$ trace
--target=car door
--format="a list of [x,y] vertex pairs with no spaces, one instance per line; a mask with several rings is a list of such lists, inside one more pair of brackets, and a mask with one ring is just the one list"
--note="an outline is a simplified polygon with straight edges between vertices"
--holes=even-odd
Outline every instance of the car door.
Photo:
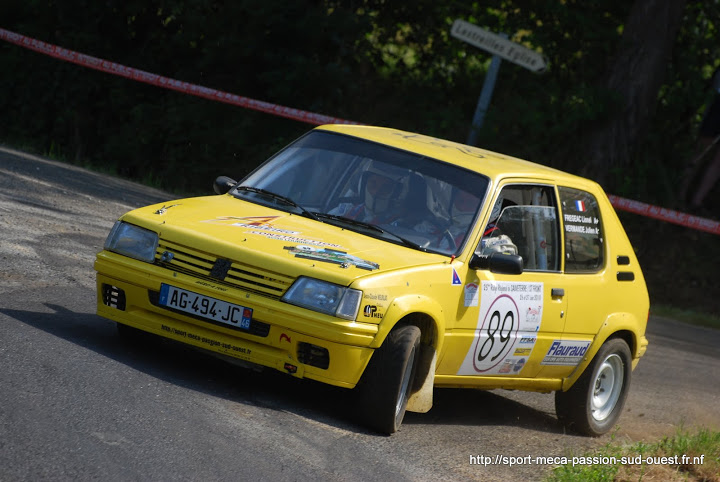
[[521,255],[524,266],[522,274],[499,274],[484,270],[467,269],[461,273],[465,276],[463,293],[455,322],[446,339],[446,349],[439,366],[438,375],[519,377],[524,378],[535,377],[543,367],[543,362],[554,341],[562,338],[568,303],[565,283],[561,270],[561,252],[557,197],[554,186],[547,184],[514,182],[502,184],[492,202],[492,213],[476,250],[479,255],[497,252]]

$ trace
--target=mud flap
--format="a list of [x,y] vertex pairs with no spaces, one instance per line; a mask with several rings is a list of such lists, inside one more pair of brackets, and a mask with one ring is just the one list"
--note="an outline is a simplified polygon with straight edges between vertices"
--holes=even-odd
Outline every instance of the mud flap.
[[[434,377],[436,367],[437,353],[433,348],[421,345],[423,353],[418,369],[419,373],[427,373],[419,389],[410,395],[406,410],[418,413],[426,413],[432,408],[433,400]],[[432,350],[432,357],[427,356],[426,350]],[[427,367],[427,360],[431,361]],[[420,380],[416,380],[416,384],[419,384]]]

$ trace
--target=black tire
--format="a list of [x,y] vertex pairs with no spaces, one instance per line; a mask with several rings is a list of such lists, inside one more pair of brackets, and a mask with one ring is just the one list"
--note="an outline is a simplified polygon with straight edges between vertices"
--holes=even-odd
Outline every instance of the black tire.
[[558,419],[567,427],[585,435],[598,436],[606,433],[614,426],[622,411],[627,395],[631,379],[632,370],[630,349],[624,339],[614,338],[607,341],[600,349],[585,371],[570,389],[564,392],[558,390],[555,394],[555,406]]
[[392,434],[400,428],[405,414],[408,400],[414,384],[414,379],[419,357],[420,329],[414,326],[402,326],[392,330],[380,348],[375,351],[358,386],[360,406],[359,410],[364,424],[373,430],[386,434]]

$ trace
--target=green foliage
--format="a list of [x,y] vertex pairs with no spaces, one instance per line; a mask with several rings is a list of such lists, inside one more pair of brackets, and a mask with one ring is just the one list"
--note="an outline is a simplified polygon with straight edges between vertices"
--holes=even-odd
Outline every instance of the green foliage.
[[591,465],[576,466],[578,467],[564,466],[559,467],[554,471],[552,481],[557,482],[574,482],[578,481],[595,482],[614,481],[619,469],[617,465],[601,465],[597,466]]
[[651,313],[658,316],[665,317],[691,324],[708,327],[720,330],[720,316],[709,313],[704,313],[693,310],[683,309],[665,305],[654,305],[652,308]]
[[[171,0],[94,2],[87,0],[17,0],[0,4],[3,27],[42,40],[144,70],[252,98],[368,123],[398,127],[464,142],[491,55],[450,36],[451,22],[460,17],[545,54],[549,69],[538,75],[504,60],[479,143],[486,147],[579,173],[585,161],[576,157],[586,138],[604,119],[622,112],[623,107],[602,82],[611,67],[631,4],[623,0],[591,1],[566,0],[554,2],[507,0],[472,2],[422,0],[391,5],[383,0],[309,0],[283,3],[254,0],[223,1]],[[12,115],[0,120],[2,142],[34,144],[39,152],[53,152],[67,159],[113,166],[118,173],[138,180],[150,174],[166,188],[202,191],[222,168],[239,177],[250,170],[271,152],[311,126],[179,94],[82,68],[3,43],[0,47],[2,103]],[[674,201],[673,183],[689,155],[707,98],[707,82],[719,60],[720,48],[716,42],[720,13],[718,2],[689,2],[658,100],[657,113],[631,167],[615,174],[621,194],[650,201]]]
[[[361,28],[363,19],[349,10],[336,7],[331,12],[324,2],[293,2],[282,5],[254,0],[209,3],[203,1],[99,2],[68,0],[61,3],[38,0],[0,4],[3,28],[87,54],[172,78],[253,98],[338,116],[350,115],[348,99],[360,98],[355,77],[354,45],[365,29]],[[142,84],[55,60],[3,42],[0,46],[0,59],[5,67],[0,74],[4,88],[0,94],[7,111],[15,113],[0,120],[0,141],[35,145],[35,150],[83,163],[88,161],[132,179],[151,179],[162,187],[178,191],[207,192],[218,173],[242,177],[268,156],[311,126]]]
[[[651,480],[715,480],[720,473],[720,432],[704,429],[699,429],[692,432],[681,428],[672,436],[667,436],[654,443],[639,442],[629,445],[619,445],[612,441],[590,454],[580,456],[574,461],[593,460],[611,461],[606,464],[569,463],[555,467],[545,480],[555,482],[580,480],[587,481],[644,480],[648,473]],[[621,464],[623,457],[633,463]],[[664,456],[667,463],[661,462]],[[638,464],[638,455],[642,463]],[[567,456],[572,460],[574,456]]]
[[[255,99],[370,124],[384,125],[465,143],[491,55],[449,35],[454,19],[464,19],[544,54],[548,70],[539,75],[504,60],[478,142],[483,147],[578,173],[587,162],[580,155],[590,136],[603,122],[625,112],[618,95],[605,87],[632,3],[624,0],[521,0],[388,2],[384,0],[298,0],[291,2],[251,0],[106,0],[9,0],[0,2],[0,27],[44,41],[153,73]],[[153,184],[178,193],[208,193],[216,175],[243,177],[271,154],[313,126],[142,84],[58,60],[0,41],[0,102],[6,115],[0,116],[0,141],[71,162]],[[652,120],[639,144],[632,150],[633,163],[613,172],[615,194],[671,208],[682,206],[677,196],[677,180],[694,152],[698,126],[709,99],[709,79],[720,62],[720,2],[688,0]],[[720,297],[707,296],[715,287],[716,236],[692,233],[693,250],[671,240],[687,233],[676,226],[648,224],[634,216],[626,223],[648,279],[652,299],[674,299],[682,306],[704,306],[716,311]],[[667,264],[671,259],[683,259],[671,276],[681,283],[668,283]]]

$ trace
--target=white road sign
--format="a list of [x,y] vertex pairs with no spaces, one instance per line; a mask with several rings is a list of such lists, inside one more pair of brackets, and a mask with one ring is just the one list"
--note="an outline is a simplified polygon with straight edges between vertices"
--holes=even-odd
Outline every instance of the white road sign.
[[458,19],[452,24],[451,35],[474,46],[487,51],[504,59],[535,72],[540,72],[546,68],[546,64],[541,54],[516,43],[510,41],[498,35],[483,29],[463,20]]

